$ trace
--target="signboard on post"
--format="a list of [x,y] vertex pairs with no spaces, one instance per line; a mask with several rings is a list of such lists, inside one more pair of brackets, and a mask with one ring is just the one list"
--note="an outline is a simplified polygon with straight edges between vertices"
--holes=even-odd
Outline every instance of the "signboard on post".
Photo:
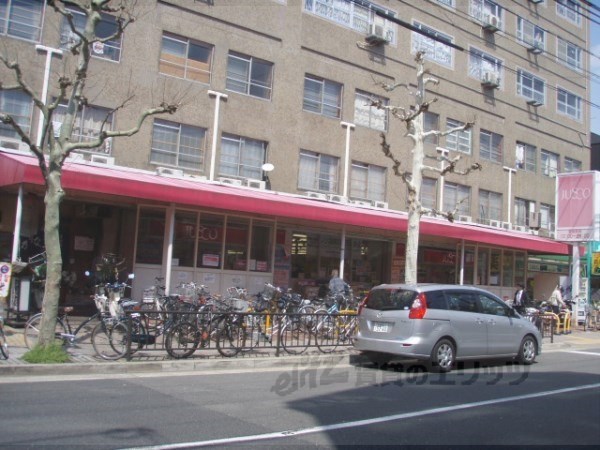
[[556,196],[556,241],[585,242],[600,240],[600,172],[595,171],[588,172],[562,173],[557,175]]

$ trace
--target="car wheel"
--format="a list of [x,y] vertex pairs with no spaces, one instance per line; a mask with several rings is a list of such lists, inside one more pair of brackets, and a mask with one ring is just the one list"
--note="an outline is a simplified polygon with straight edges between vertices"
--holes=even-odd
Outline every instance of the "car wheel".
[[373,352],[364,352],[363,355],[372,363],[379,367],[383,367],[384,366],[392,359],[392,355],[387,354],[383,353]]
[[520,364],[528,365],[532,364],[535,360],[537,352],[537,342],[533,337],[528,335],[524,337],[521,343],[517,360]]
[[455,348],[453,343],[447,339],[442,339],[437,342],[432,351],[428,369],[433,372],[449,372],[453,367],[455,360]]

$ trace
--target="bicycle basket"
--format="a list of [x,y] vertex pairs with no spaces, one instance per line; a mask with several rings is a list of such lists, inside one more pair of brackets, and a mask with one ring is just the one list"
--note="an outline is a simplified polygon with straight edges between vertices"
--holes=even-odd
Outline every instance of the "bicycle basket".
[[254,301],[253,304],[253,309],[257,312],[261,312],[265,311],[269,309],[270,302],[266,299],[259,295]]
[[266,283],[262,295],[265,299],[269,300],[269,301],[274,299],[278,296],[281,295],[281,291],[276,287],[268,283]]
[[100,313],[104,313],[108,312],[107,303],[108,298],[104,295],[96,294],[94,297],[94,301],[98,310]]
[[196,291],[197,289],[195,284],[191,283],[182,283],[177,287],[176,291],[182,301],[189,302],[193,302],[196,298],[197,294]]
[[249,302],[245,300],[241,299],[228,299],[227,301],[230,307],[234,310],[238,312],[246,312],[249,308]]

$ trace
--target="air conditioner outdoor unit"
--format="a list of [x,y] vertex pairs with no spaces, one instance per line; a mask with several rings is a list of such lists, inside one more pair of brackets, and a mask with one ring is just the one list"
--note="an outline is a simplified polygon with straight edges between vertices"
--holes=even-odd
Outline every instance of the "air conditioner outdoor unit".
[[527,228],[525,226],[517,225],[513,225],[513,229],[516,231],[525,232],[527,232]]
[[508,230],[512,230],[512,224],[509,222],[503,222],[505,221],[501,222],[501,228]]
[[543,105],[543,102],[540,101],[535,99],[531,99],[527,101],[527,104],[534,107],[538,107]]
[[489,225],[493,227],[500,228],[500,221],[496,220],[490,220],[489,223]]
[[98,164],[107,165],[114,165],[115,161],[115,159],[116,158],[102,155],[91,155],[90,162]]
[[458,221],[461,222],[466,222],[470,223],[472,220],[471,216],[461,215],[458,216]]
[[488,31],[493,32],[495,32],[499,30],[501,26],[501,22],[499,17],[495,15],[489,14],[490,15],[485,15],[483,21],[483,28]]
[[383,201],[373,201],[372,203],[373,207],[381,209],[388,209],[388,203]]
[[541,225],[541,216],[540,212],[530,212],[529,215],[529,228],[534,229],[539,229]]
[[328,201],[339,203],[346,203],[346,198],[341,195],[335,194],[328,194],[327,197]]
[[156,172],[159,176],[181,178],[185,175],[183,171],[184,170],[167,167],[157,167]]
[[352,204],[357,206],[370,207],[372,206],[372,203],[369,201],[356,200],[352,200],[351,203]]
[[476,222],[482,225],[490,225],[490,220],[486,218],[478,218]]
[[29,145],[22,141],[18,140],[0,140],[0,147],[7,149],[14,150],[24,151],[28,151],[30,150]]
[[264,190],[266,187],[266,182],[261,180],[253,179],[247,179],[245,180],[245,184],[247,187]]
[[77,162],[84,161],[85,159],[83,154],[79,153],[70,153],[67,159],[67,161],[72,162]]
[[497,88],[500,84],[500,77],[498,73],[493,71],[484,71],[482,75],[482,79],[481,82],[484,86],[492,88]]
[[549,233],[549,237],[553,239],[555,239],[555,235],[556,236],[554,231],[550,231]]
[[375,45],[382,44],[388,42],[385,36],[385,31],[383,25],[370,24],[368,30],[365,40],[369,43]]
[[308,191],[310,192],[306,192],[306,196],[310,198],[322,200],[327,200],[328,198],[326,194],[317,192],[312,192]]
[[225,184],[237,186],[242,186],[243,184],[242,180],[233,178],[219,177],[218,180],[220,183]]

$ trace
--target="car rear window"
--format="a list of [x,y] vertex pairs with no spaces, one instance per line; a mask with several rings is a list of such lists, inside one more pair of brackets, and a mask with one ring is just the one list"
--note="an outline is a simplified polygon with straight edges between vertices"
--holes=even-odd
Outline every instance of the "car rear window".
[[409,310],[417,294],[414,290],[405,290],[375,289],[370,292],[368,301],[366,305],[367,308],[379,310]]

